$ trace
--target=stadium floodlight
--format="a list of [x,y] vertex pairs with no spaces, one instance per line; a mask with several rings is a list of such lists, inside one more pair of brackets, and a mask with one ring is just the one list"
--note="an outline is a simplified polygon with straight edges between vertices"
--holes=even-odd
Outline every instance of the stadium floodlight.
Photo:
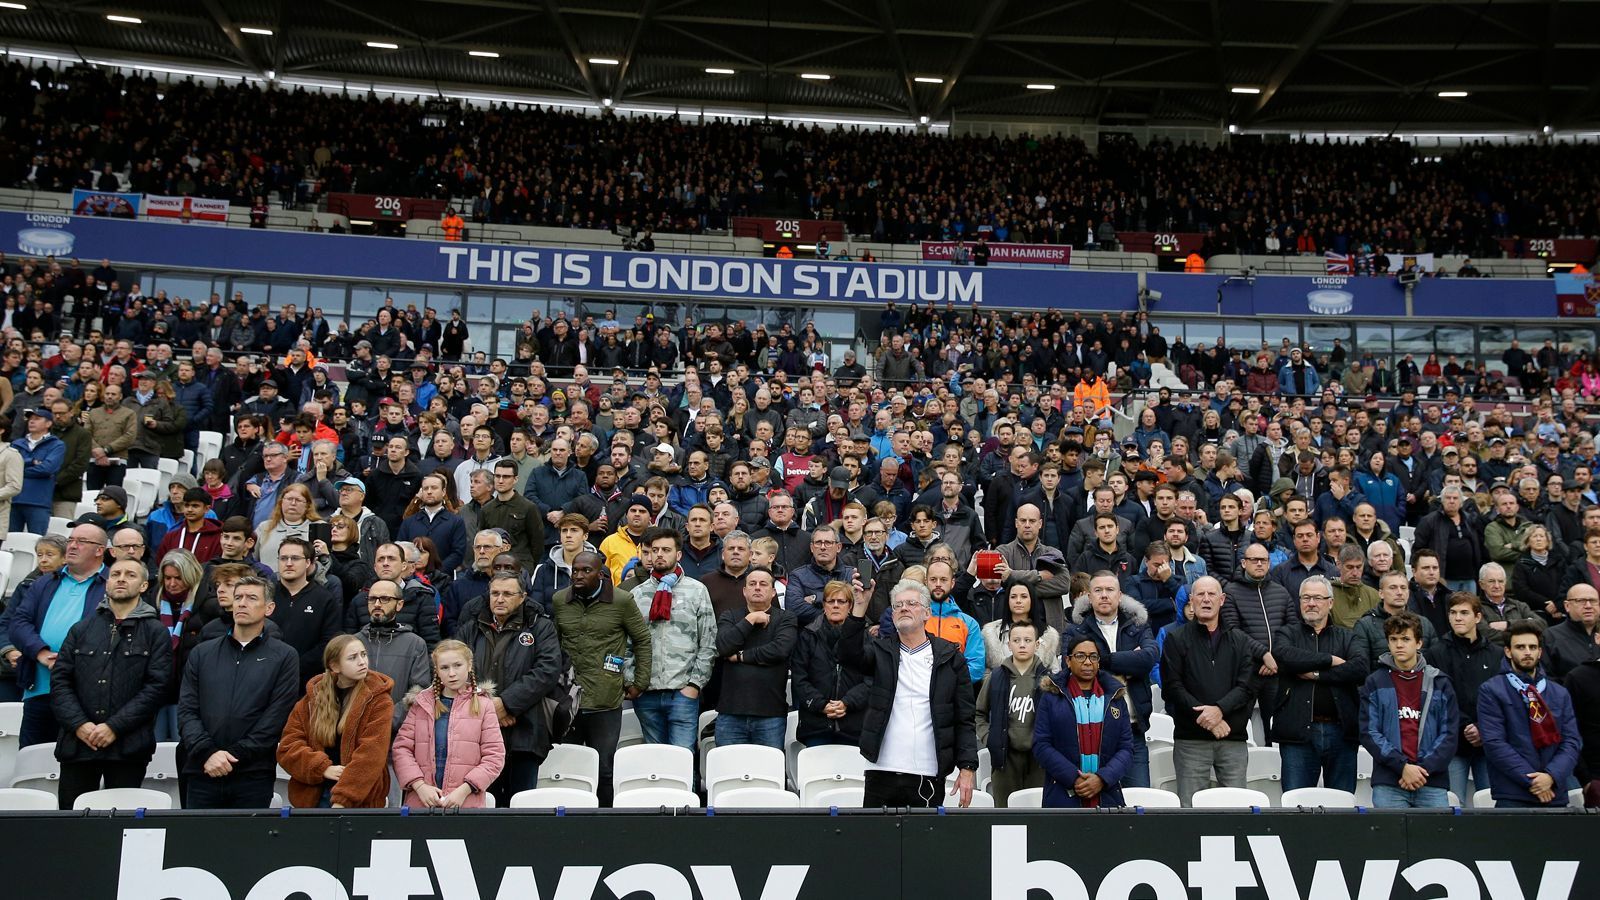
[[615,58],[599,57],[591,57],[587,59],[588,64],[596,65],[615,66],[620,65],[620,60]]
[[275,33],[271,29],[258,27],[248,27],[242,26],[238,29],[241,33],[261,36],[271,36]]
[[368,41],[364,44],[369,48],[387,50],[395,50],[399,49],[399,45],[391,42],[373,41]]
[[1230,89],[1232,94],[1251,95],[1259,95],[1262,91],[1260,87],[1242,86],[1235,86]]
[[0,2],[0,8],[25,11],[28,7],[24,3],[10,2]]
[[800,78],[807,80],[824,81],[831,80],[833,76],[822,73],[814,73],[808,72],[806,73],[801,73]]
[[918,83],[929,84],[943,84],[945,79],[940,77],[926,76],[916,76],[913,80]]
[[1437,96],[1442,99],[1457,99],[1469,96],[1467,91],[1452,90],[1450,91],[1439,91]]
[[125,24],[140,25],[143,21],[141,18],[132,16],[113,14],[107,14],[105,17],[108,21]]
[[1056,89],[1056,85],[1049,83],[1029,83],[1025,87],[1030,90],[1048,91],[1052,91]]
[[731,75],[736,74],[734,69],[721,67],[708,67],[704,69],[706,74],[717,75]]
[[478,50],[472,50],[467,52],[470,57],[486,58],[499,58],[500,54],[494,51]]

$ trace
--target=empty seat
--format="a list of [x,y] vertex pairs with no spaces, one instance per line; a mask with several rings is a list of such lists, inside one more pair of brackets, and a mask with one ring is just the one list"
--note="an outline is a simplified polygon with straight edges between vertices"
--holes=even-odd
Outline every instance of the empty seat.
[[1150,767],[1150,783],[1155,788],[1165,790],[1176,784],[1176,779],[1173,746],[1158,745],[1149,747]]
[[1281,781],[1282,764],[1279,748],[1275,747],[1248,747],[1247,776],[1247,787],[1267,795],[1269,802],[1275,802],[1282,794]]
[[574,788],[594,792],[598,790],[600,757],[596,749],[581,745],[563,743],[554,745],[545,759],[539,766],[538,788]]
[[782,790],[786,783],[784,752],[775,748],[751,744],[714,747],[707,755],[703,778],[705,783],[708,805],[718,805],[719,794],[724,791],[744,788],[767,787]]
[[1192,807],[1210,809],[1237,809],[1264,808],[1270,805],[1269,798],[1262,792],[1245,788],[1217,787],[1197,791],[1192,797]]
[[[0,703],[0,788],[5,788],[10,786],[19,747],[20,724],[22,720],[23,704],[19,702]],[[0,641],[8,640],[4,635],[0,635]]]
[[3,542],[0,542],[0,548],[14,552],[27,551],[31,556],[41,535],[17,531],[13,531],[8,533]]
[[172,808],[180,808],[180,799],[176,752],[178,746],[177,742],[161,742],[156,745],[154,755],[147,767],[142,787],[148,790],[153,790],[165,793],[172,799]]
[[60,517],[52,516],[49,521],[46,533],[66,537],[69,535],[71,525],[69,519]]
[[861,808],[864,801],[864,789],[859,786],[837,787],[819,791],[812,795],[809,801],[804,802],[804,806],[814,808]]
[[1291,790],[1283,793],[1278,805],[1283,808],[1314,807],[1345,809],[1352,809],[1356,807],[1356,799],[1353,793],[1336,789],[1321,787],[1309,787]]
[[127,512],[136,519],[142,519],[148,515],[155,506],[161,484],[164,478],[160,470],[130,467],[125,471],[123,485],[129,496],[130,507]]
[[1165,713],[1165,708],[1164,701],[1160,685],[1152,683],[1150,686],[1152,698],[1152,708],[1154,713]]
[[694,758],[688,749],[671,745],[655,744],[644,744],[619,749],[615,755],[613,767],[613,789],[618,795],[627,790],[657,787],[676,787],[688,791],[693,789]]
[[1161,713],[1153,713],[1150,718],[1145,736],[1145,740],[1149,743],[1157,743],[1172,744],[1174,740],[1174,721],[1171,716]]
[[864,787],[865,760],[860,754],[858,747],[846,745],[823,745],[803,749],[796,758],[796,785],[805,806],[813,806],[814,795],[821,791],[844,787]]
[[73,808],[79,810],[126,810],[149,809],[173,809],[173,802],[170,796],[164,792],[137,788],[111,788],[83,793],[75,800]]
[[618,748],[635,746],[643,743],[643,737],[637,714],[633,707],[623,709],[621,725],[619,731]]
[[1480,809],[1487,809],[1496,807],[1491,795],[1492,789],[1486,788],[1475,792],[1472,798],[1472,802],[1473,808]]
[[180,466],[180,460],[162,457],[158,461],[158,470],[164,476],[162,480],[164,482],[178,473]]
[[512,796],[508,808],[517,809],[598,808],[598,796],[591,790],[586,790],[580,787],[542,787],[537,789],[522,791]]
[[1357,777],[1356,802],[1358,806],[1371,807],[1373,794],[1371,781],[1373,773],[1374,763],[1369,751],[1363,746],[1358,746],[1357,759]]
[[1125,805],[1156,809],[1172,809],[1181,808],[1181,799],[1175,792],[1154,788],[1146,788],[1130,787],[1122,789]]
[[1008,808],[1042,808],[1043,788],[1024,788],[1013,792],[1009,795],[1007,804]]
[[33,811],[54,810],[58,808],[58,799],[56,795],[42,790],[19,788],[0,788],[0,811]]
[[[982,808],[991,809],[997,807],[992,795],[982,790],[974,790],[971,796],[968,808]],[[959,807],[959,798],[955,796],[946,797],[944,805],[948,807]]]
[[209,460],[220,457],[226,438],[221,432],[213,431],[200,431],[197,436],[198,440],[198,447],[194,457],[199,467]]
[[[28,547],[18,547],[9,551],[10,563],[5,575],[7,585],[18,585],[37,568],[36,557],[32,544]],[[12,537],[19,537],[18,533],[13,533]],[[38,537],[32,535],[26,537]]]
[[789,791],[767,787],[741,787],[723,790],[711,805],[721,809],[793,809],[800,807],[800,799],[798,795]]
[[21,748],[16,755],[15,767],[10,786],[20,788],[28,788],[46,791],[57,796],[60,767],[55,755],[55,743],[45,743]]
[[619,791],[613,799],[612,809],[653,809],[663,807],[676,809],[681,808],[696,808],[700,805],[698,796],[688,789],[666,787],[647,787],[624,791]]

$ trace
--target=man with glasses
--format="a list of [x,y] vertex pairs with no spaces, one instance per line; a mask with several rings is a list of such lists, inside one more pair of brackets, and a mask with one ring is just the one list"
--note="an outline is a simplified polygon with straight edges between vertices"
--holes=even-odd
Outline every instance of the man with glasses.
[[[1543,638],[1542,647],[1549,649],[1544,664],[1552,676],[1560,680],[1583,663],[1600,658],[1600,630],[1596,629],[1600,621],[1600,594],[1591,582],[1585,581],[1573,585],[1567,592],[1565,599],[1565,618],[1550,628]],[[1595,532],[1590,532],[1589,537],[1597,536]]]
[[516,462],[508,458],[501,458],[493,464],[493,496],[483,504],[479,520],[481,530],[500,529],[509,537],[509,549],[527,571],[533,571],[546,551],[544,522],[537,506],[525,496],[517,492],[515,487],[519,471]]
[[300,684],[304,684],[312,677],[324,671],[323,651],[329,640],[341,632],[342,605],[326,587],[310,579],[313,555],[310,542],[301,537],[289,537],[280,542],[277,559],[278,580],[274,592],[274,610],[268,615],[280,627],[281,639],[300,654]]
[[288,452],[283,444],[273,441],[262,446],[262,464],[265,471],[247,480],[244,491],[254,505],[250,514],[252,526],[258,528],[272,513],[276,506],[277,495],[291,477],[288,471]]
[[368,613],[368,621],[357,633],[367,650],[371,669],[389,676],[393,683],[391,692],[395,707],[391,729],[397,732],[405,717],[408,705],[403,701],[408,692],[428,687],[432,682],[432,666],[427,643],[411,626],[398,620],[405,604],[404,587],[399,581],[380,578],[374,581],[365,591],[365,603]]
[[968,665],[960,646],[929,634],[926,626],[932,599],[926,586],[907,579],[896,584],[889,595],[894,627],[868,639],[866,613],[871,594],[858,580],[853,583],[853,610],[842,626],[837,645],[840,663],[860,671],[872,680],[860,737],[861,755],[868,759],[863,806],[930,807],[941,805],[944,779],[954,770],[958,773],[951,791],[963,808],[970,805],[978,760],[974,698]]
[[50,697],[50,671],[70,628],[92,614],[105,596],[106,580],[102,559],[107,540],[105,532],[94,524],[79,524],[72,529],[66,548],[66,565],[53,573],[40,577],[16,604],[11,619],[10,642],[21,654],[17,661],[17,684],[23,694],[23,714],[18,744],[23,747],[56,740],[59,732]]
[[1334,593],[1332,583],[1322,576],[1310,576],[1300,586],[1300,620],[1280,626],[1276,634],[1275,646],[1280,672],[1278,693],[1268,701],[1274,704],[1271,738],[1281,745],[1283,790],[1318,786],[1320,776],[1322,786],[1353,792],[1356,786],[1357,737],[1359,722],[1358,691],[1368,672],[1365,658],[1357,652],[1354,632],[1331,622]]
[[775,560],[775,572],[780,578],[811,562],[810,534],[802,529],[796,520],[796,508],[794,498],[787,493],[775,492],[768,499],[767,524],[751,536],[755,538],[770,537],[778,544],[778,550]]
[[[1223,626],[1221,612],[1229,602],[1216,578],[1202,576],[1191,586],[1189,604],[1193,618],[1169,633],[1160,661],[1165,705],[1174,722],[1174,760],[1178,793],[1184,806],[1190,806],[1194,794],[1214,781],[1221,787],[1245,787],[1247,783],[1247,726],[1254,699],[1254,658],[1248,637],[1237,628]],[[1265,549],[1253,544],[1248,550]]]
[[1087,603],[1080,599],[1072,612],[1072,623],[1062,636],[1062,646],[1072,646],[1085,636],[1099,648],[1101,669],[1126,686],[1129,705],[1134,715],[1132,748],[1133,755],[1121,784],[1131,787],[1150,787],[1148,748],[1144,738],[1153,710],[1150,676],[1160,657],[1154,633],[1148,625],[1148,613],[1143,605],[1123,592],[1119,578],[1115,573],[1103,569],[1091,575]]
[[495,557],[508,549],[505,540],[497,530],[484,529],[474,536],[472,547],[472,558],[453,578],[441,601],[446,634],[450,634],[467,606],[474,600],[486,594],[493,574],[492,568]]
[[806,627],[821,614],[821,605],[824,586],[830,581],[838,580],[848,583],[857,575],[853,567],[841,564],[838,558],[840,546],[838,535],[833,526],[826,525],[816,529],[811,535],[810,548],[812,561],[789,572],[787,584],[787,609],[794,613],[801,628]]
[[650,628],[652,652],[650,688],[634,701],[646,743],[667,743],[693,750],[696,744],[700,693],[710,680],[716,651],[716,616],[704,584],[685,575],[679,563],[680,537],[674,529],[653,526],[643,535],[641,547],[642,567],[649,575],[632,588],[632,597]]

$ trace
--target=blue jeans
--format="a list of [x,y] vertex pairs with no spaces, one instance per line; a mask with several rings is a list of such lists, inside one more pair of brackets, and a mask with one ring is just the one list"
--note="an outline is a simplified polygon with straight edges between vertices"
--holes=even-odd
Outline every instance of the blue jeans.
[[[1491,788],[1489,767],[1486,756],[1480,754],[1475,757],[1469,757],[1461,755],[1454,756],[1449,762],[1449,776],[1450,790],[1455,793],[1463,805],[1471,805],[1474,791]],[[1470,773],[1472,784],[1472,791],[1468,789],[1468,777]]]
[[718,747],[740,744],[756,744],[784,750],[784,739],[786,727],[786,716],[775,717],[720,713],[715,720],[715,742]]
[[177,726],[177,704],[169,704],[158,710],[154,723],[155,731],[155,738],[157,742],[177,742],[180,738]]
[[1301,743],[1280,742],[1279,746],[1282,763],[1282,786],[1284,791],[1317,786],[1320,776],[1323,786],[1355,793],[1358,745],[1346,739],[1343,726],[1337,723],[1312,722],[1308,734],[1308,741]]
[[1137,787],[1146,788],[1151,787],[1150,780],[1149,751],[1148,745],[1142,733],[1135,733],[1132,740],[1132,758],[1121,782],[1121,787]]
[[12,532],[24,531],[41,536],[47,534],[52,506],[38,506],[13,503],[9,527]]
[[1449,802],[1447,789],[1425,786],[1414,791],[1408,791],[1393,785],[1374,785],[1373,790],[1373,808],[1448,808]]
[[696,751],[699,701],[688,697],[676,689],[646,691],[633,702],[645,743],[665,743],[683,747],[692,751]]
[[23,717],[19,733],[19,747],[25,747],[57,741],[60,735],[60,728],[54,715],[49,694],[42,694],[23,700]]

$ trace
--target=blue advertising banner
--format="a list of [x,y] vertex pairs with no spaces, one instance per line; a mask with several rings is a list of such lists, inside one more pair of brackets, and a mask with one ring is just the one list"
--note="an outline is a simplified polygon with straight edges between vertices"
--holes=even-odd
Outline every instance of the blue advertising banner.
[[1115,311],[1136,309],[1137,277],[1132,273],[808,261],[531,247],[229,228],[198,230],[179,225],[0,211],[0,250],[32,256],[107,258],[122,264],[304,276],[394,280],[464,287],[498,287],[569,293],[772,301],[813,305],[821,303],[976,303],[993,307]]
[[1152,273],[1147,276],[1147,287],[1164,295],[1153,307],[1158,312],[1214,313],[1230,316],[1328,316],[1399,317],[1405,315],[1404,291],[1393,279],[1336,275],[1306,276],[1259,275],[1252,278],[1211,274]]
[[[1575,308],[1569,308],[1560,303],[1564,278],[1559,274],[1555,279],[1424,279],[1418,282],[1413,292],[1413,314],[1420,317],[1459,318],[1520,318],[1583,314]],[[1581,288],[1577,300],[1581,302],[1586,299]]]
[[74,189],[72,202],[74,215],[128,219],[137,219],[142,207],[143,195],[138,193],[103,192]]

